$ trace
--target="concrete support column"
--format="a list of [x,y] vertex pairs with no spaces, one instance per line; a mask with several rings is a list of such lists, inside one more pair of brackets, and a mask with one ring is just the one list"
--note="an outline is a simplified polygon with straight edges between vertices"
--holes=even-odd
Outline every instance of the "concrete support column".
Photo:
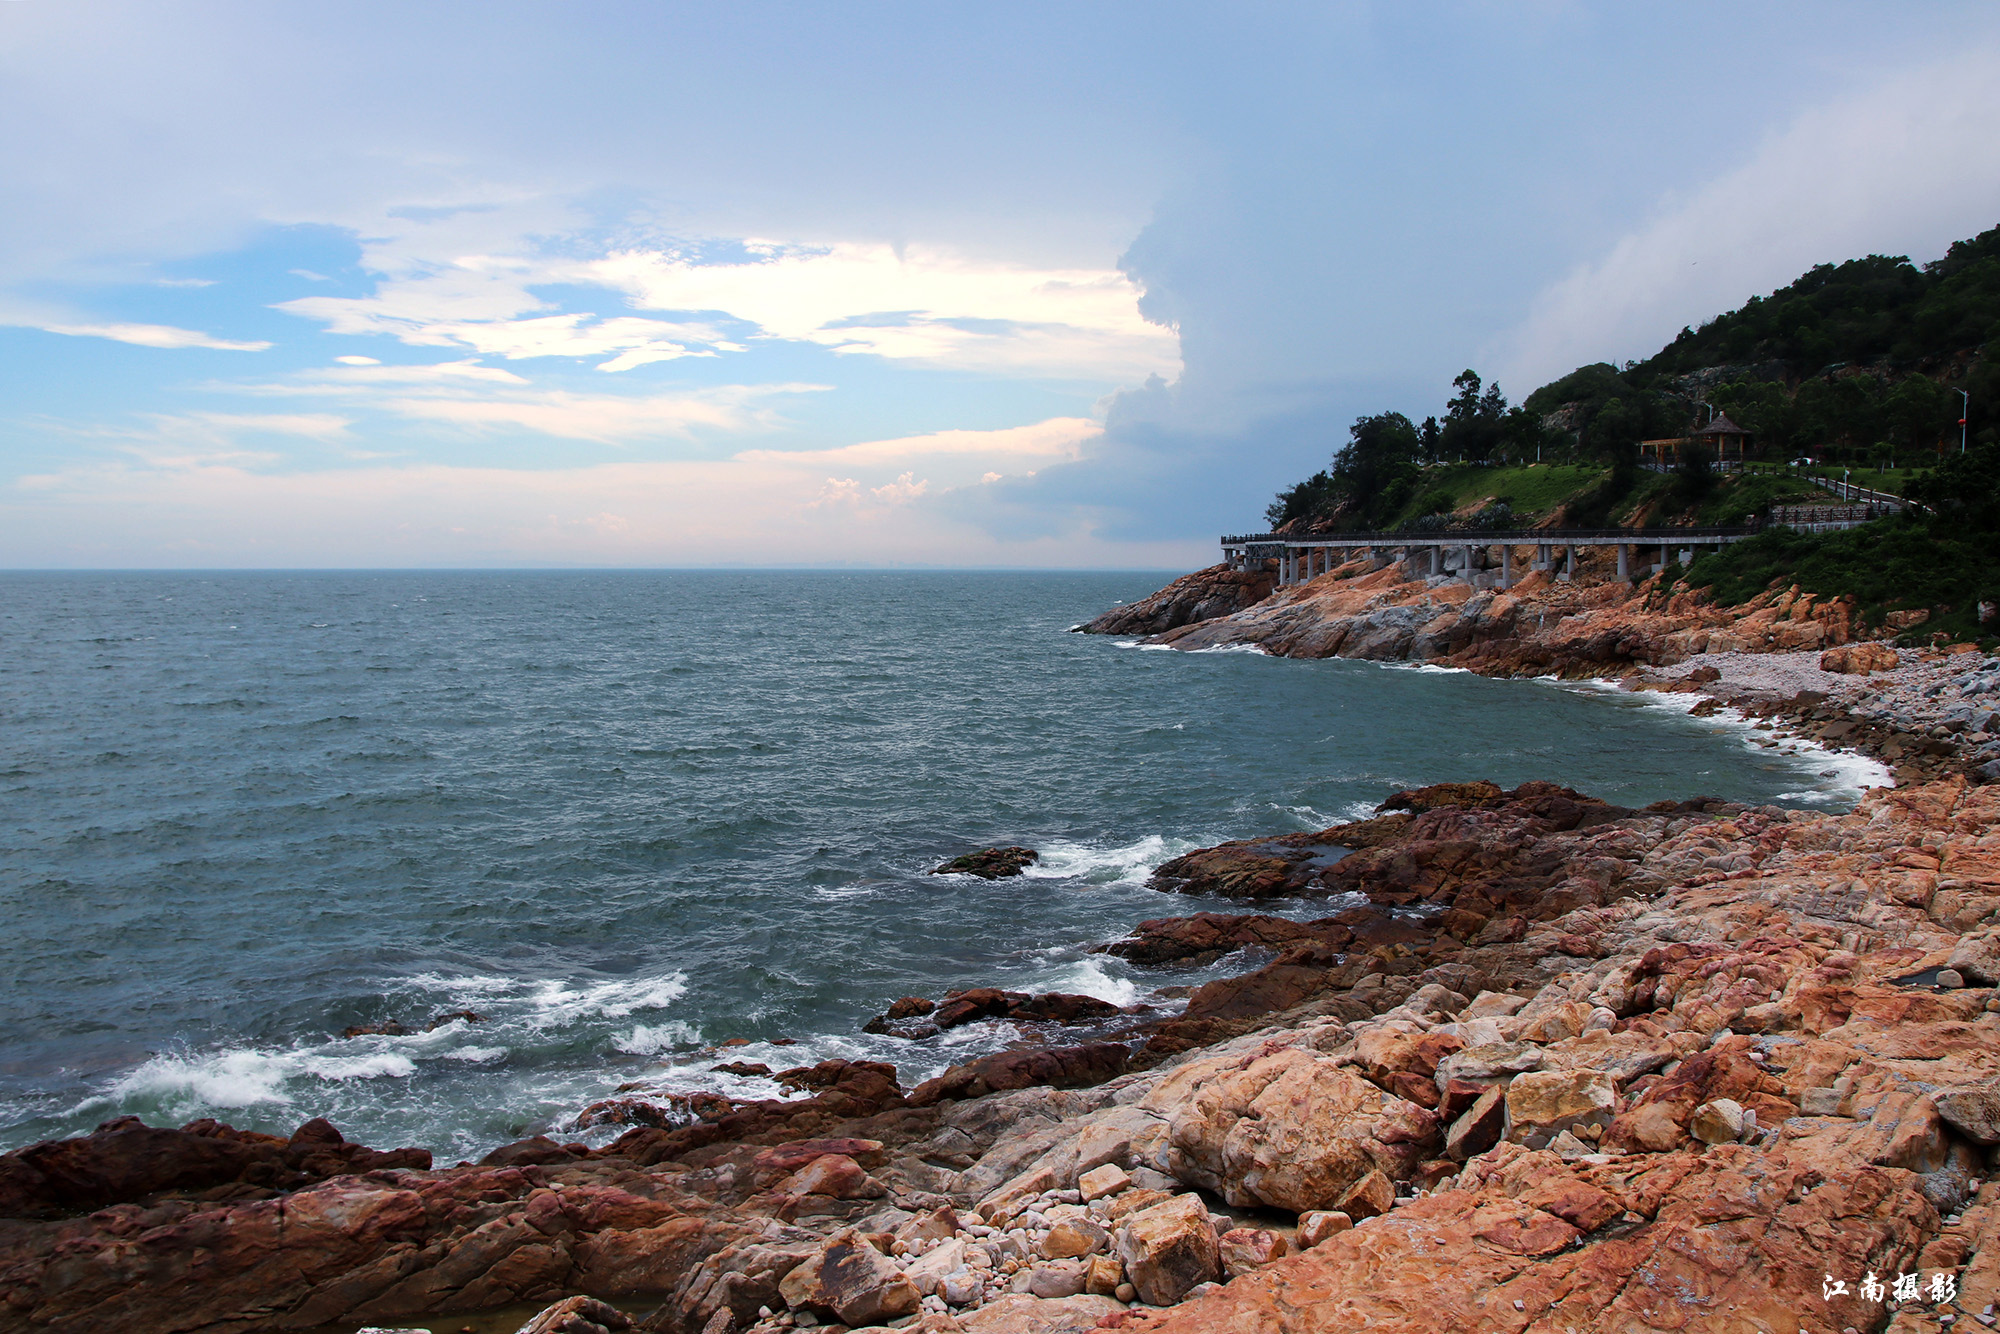
[[1503,590],[1510,589],[1512,584],[1511,569],[1511,547],[1503,542],[1498,549],[1500,564],[1500,585]]
[[1575,572],[1576,556],[1576,547],[1572,544],[1566,544],[1566,555],[1565,566],[1561,576],[1564,581],[1572,580]]
[[1465,545],[1462,549],[1464,566],[1463,573],[1467,583],[1476,586],[1476,574],[1474,565],[1473,546]]
[[1434,544],[1429,547],[1429,557],[1430,575],[1434,577],[1441,575],[1442,571],[1442,547]]
[[1617,546],[1617,576],[1620,581],[1629,581],[1629,560],[1630,544],[1620,543]]

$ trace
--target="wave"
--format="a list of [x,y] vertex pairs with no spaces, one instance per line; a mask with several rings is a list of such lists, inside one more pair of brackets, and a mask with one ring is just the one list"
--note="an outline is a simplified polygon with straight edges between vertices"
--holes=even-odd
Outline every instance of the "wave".
[[1047,878],[1081,879],[1096,884],[1119,884],[1142,885],[1157,866],[1201,845],[1194,840],[1182,838],[1169,839],[1159,835],[1148,835],[1132,843],[1106,848],[1057,840],[1042,848],[1040,861],[1026,868],[1023,873],[1026,878]]
[[112,1084],[103,1094],[86,1100],[77,1110],[130,1100],[157,1107],[183,1119],[211,1109],[251,1107],[260,1103],[295,1103],[293,1084],[309,1080],[316,1086],[353,1080],[407,1079],[416,1072],[416,1063],[405,1055],[383,1052],[354,1056],[333,1056],[320,1049],[265,1050],[233,1048],[205,1054],[171,1053],[156,1055]]
[[[1757,728],[1760,720],[1725,704],[1698,719],[1720,733],[1728,733],[1747,750],[1820,764],[1816,777],[1829,781],[1825,785],[1778,793],[1772,799],[1820,804],[1850,804],[1869,788],[1894,786],[1893,769],[1885,762],[1857,752],[1841,750],[1811,738],[1778,734]],[[1599,679],[1565,682],[1552,678],[1538,678],[1569,688],[1616,695],[1629,699],[1634,707],[1689,718],[1697,705],[1714,697],[1697,692],[1628,691],[1618,682]]]

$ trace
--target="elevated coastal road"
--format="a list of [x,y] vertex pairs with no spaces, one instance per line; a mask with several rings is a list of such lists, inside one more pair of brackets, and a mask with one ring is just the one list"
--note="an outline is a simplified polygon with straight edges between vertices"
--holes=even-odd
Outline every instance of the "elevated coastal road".
[[[1400,561],[1410,566],[1410,577],[1463,578],[1479,587],[1511,588],[1515,575],[1515,547],[1534,547],[1527,570],[1554,570],[1563,551],[1555,578],[1567,582],[1574,574],[1578,547],[1616,547],[1618,578],[1629,579],[1634,569],[1651,574],[1678,559],[1683,566],[1691,564],[1698,554],[1757,534],[1757,527],[1690,527],[1653,530],[1613,529],[1543,529],[1436,532],[1369,532],[1308,536],[1270,534],[1221,537],[1224,559],[1232,568],[1245,569],[1254,561],[1277,559],[1279,586],[1298,585],[1366,551],[1381,568]],[[1641,553],[1650,559],[1634,562]]]

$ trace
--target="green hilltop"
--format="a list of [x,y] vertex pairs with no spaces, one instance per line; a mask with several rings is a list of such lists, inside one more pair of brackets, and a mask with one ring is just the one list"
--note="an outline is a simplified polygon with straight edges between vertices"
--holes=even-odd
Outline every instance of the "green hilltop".
[[[1870,616],[1896,608],[1929,607],[1925,633],[1989,634],[1977,606],[2000,598],[2000,226],[1919,267],[1904,257],[1877,256],[1815,267],[1787,286],[1682,333],[1644,362],[1590,364],[1537,389],[1515,406],[1471,369],[1461,373],[1440,412],[1419,422],[1395,411],[1360,417],[1324,470],[1280,492],[1265,515],[1272,530],[1295,534],[1353,531],[1452,531],[1541,525],[1646,529],[1763,522],[1774,505],[1837,503],[1814,478],[1837,479],[1909,499],[1912,509],[1858,528],[1815,536],[1775,528],[1699,563],[1687,581],[1732,604],[1785,580],[1826,595],[1853,595]],[[1695,436],[1716,415],[1750,432],[1744,446],[1721,460]],[[1970,420],[1961,454],[1961,411]]]

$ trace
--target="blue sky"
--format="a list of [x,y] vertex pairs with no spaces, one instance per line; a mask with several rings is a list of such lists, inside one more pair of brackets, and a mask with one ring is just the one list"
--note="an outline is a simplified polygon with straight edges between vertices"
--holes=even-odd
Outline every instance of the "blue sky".
[[1214,535],[1254,525],[1272,491],[1317,467],[1363,411],[1434,412],[1458,370],[1475,365],[1515,397],[1582,362],[1648,355],[1679,330],[1824,261],[1877,251],[1926,258],[2000,220],[2000,13],[1980,4],[770,5],[270,4],[0,0],[0,429],[0,567],[634,565],[1192,566],[1212,561]]

